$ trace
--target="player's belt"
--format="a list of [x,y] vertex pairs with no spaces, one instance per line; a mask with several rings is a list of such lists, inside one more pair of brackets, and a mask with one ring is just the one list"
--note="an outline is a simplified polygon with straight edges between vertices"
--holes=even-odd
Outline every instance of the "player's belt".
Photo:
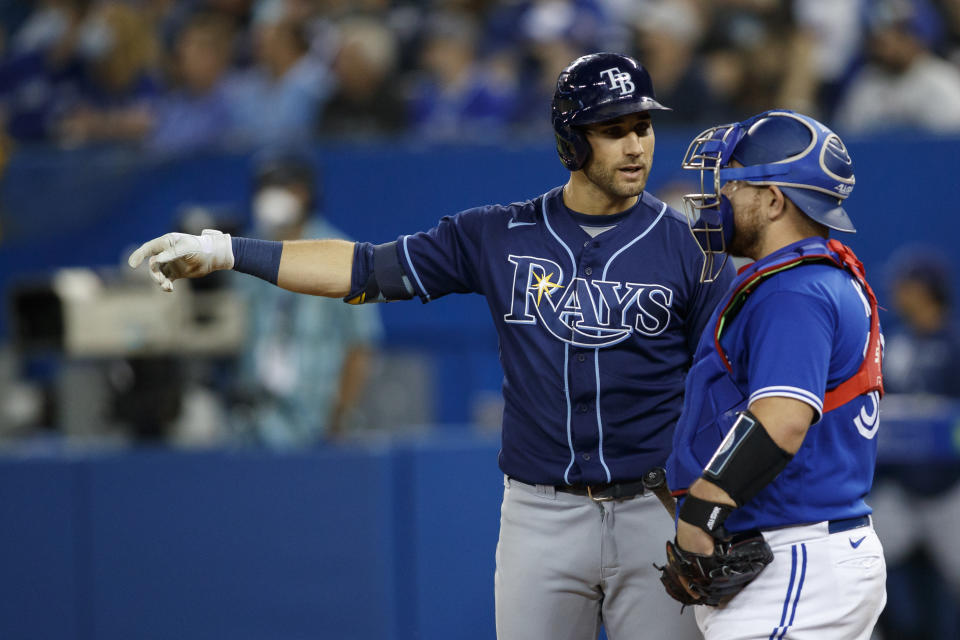
[[834,520],[828,521],[828,532],[832,534],[850,530],[869,525],[870,523],[870,519],[867,515],[858,517],[845,519]]
[[643,494],[646,489],[643,479],[618,483],[606,483],[590,485],[562,485],[554,487],[558,491],[588,497],[595,501],[608,501],[628,498]]
[[615,483],[609,483],[590,485],[564,485],[556,487],[556,490],[573,494],[586,496],[597,502],[609,501],[628,498],[643,494],[646,491],[653,492],[662,501],[666,500],[664,505],[671,514],[675,501],[670,495],[666,483],[666,473],[662,467],[654,467],[646,473],[642,479]]

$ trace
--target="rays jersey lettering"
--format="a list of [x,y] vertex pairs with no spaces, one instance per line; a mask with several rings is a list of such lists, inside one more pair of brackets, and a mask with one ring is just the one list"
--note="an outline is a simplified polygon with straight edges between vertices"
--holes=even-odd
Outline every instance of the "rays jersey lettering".
[[656,336],[665,330],[669,324],[674,294],[672,290],[664,285],[591,279],[576,277],[567,282],[560,264],[549,259],[531,256],[511,255],[506,259],[514,265],[513,290],[510,313],[504,316],[504,322],[518,324],[540,324],[558,340],[580,347],[606,347],[619,343],[635,331],[647,336]]

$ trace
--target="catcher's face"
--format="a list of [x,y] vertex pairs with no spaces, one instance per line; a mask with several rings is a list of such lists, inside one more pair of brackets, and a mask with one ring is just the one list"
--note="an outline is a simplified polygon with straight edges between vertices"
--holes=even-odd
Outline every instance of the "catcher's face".
[[[762,186],[754,186],[742,181],[729,181],[720,189],[720,194],[728,199],[733,212],[734,233],[726,252],[734,256],[757,259],[761,250],[765,227],[764,222],[765,218],[761,194],[770,187]],[[733,162],[731,166],[743,166]]]
[[645,187],[653,159],[655,136],[649,113],[641,112],[586,126],[585,133],[591,147],[591,155],[583,170],[584,175],[598,189],[608,197],[623,199],[632,198],[640,194]]

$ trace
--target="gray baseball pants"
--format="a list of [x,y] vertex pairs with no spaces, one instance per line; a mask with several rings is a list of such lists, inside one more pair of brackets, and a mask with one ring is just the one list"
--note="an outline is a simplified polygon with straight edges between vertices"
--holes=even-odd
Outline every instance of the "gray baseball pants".
[[681,605],[666,595],[653,564],[665,562],[664,541],[674,538],[674,524],[657,497],[650,492],[617,501],[595,502],[589,497],[558,491],[547,485],[530,485],[505,477],[500,533],[496,554],[495,596],[497,640],[596,640],[602,623],[610,640],[692,640],[701,638],[690,607],[681,616]]

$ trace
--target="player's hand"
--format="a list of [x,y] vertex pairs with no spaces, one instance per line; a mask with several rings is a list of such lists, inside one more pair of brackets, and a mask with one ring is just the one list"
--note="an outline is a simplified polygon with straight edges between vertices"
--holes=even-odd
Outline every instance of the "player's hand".
[[710,555],[714,553],[715,540],[712,536],[704,531],[700,528],[679,518],[677,525],[676,543],[682,550],[696,553],[704,555]]
[[715,540],[712,552],[708,555],[684,550],[671,541],[666,542],[667,561],[661,568],[661,581],[668,595],[685,605],[696,605],[721,606],[734,597],[755,579],[773,559],[773,552],[761,534],[747,532],[722,540]]
[[195,278],[204,276],[216,270],[232,269],[234,262],[231,237],[219,231],[207,229],[199,236],[181,233],[169,233],[145,243],[130,255],[128,262],[130,267],[136,269],[144,260],[148,259],[151,277],[165,291],[169,292],[173,290],[173,281],[180,278]]
[[676,565],[683,564],[676,559],[679,554],[689,553],[693,556],[709,557],[714,554],[716,542],[713,537],[701,529],[678,518],[677,525],[677,533],[675,543],[667,545],[667,563],[662,567],[657,567],[662,570],[661,580],[668,594],[685,605],[700,604],[703,599],[703,594],[695,589],[691,584],[689,577],[682,571],[676,570]]

